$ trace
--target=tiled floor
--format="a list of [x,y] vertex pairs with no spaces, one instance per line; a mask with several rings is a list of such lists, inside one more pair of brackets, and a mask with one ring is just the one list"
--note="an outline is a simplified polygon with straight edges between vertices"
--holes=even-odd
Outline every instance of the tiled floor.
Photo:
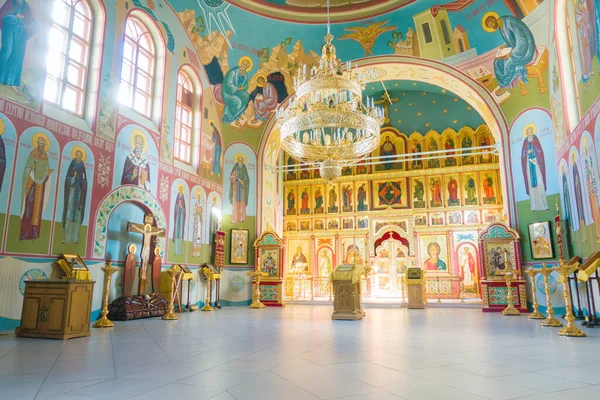
[[505,317],[469,309],[367,309],[367,319],[356,322],[331,321],[331,306],[294,305],[281,309],[252,310],[245,308],[229,308],[210,313],[183,314],[177,322],[154,320],[120,323],[112,330],[93,330],[93,337],[66,341],[37,340],[0,337],[0,400],[62,400],[110,399],[177,400],[315,399],[380,400],[404,399],[415,400],[534,399],[539,400],[600,399],[600,330],[587,330],[594,336],[574,339],[558,337],[556,329],[542,329],[539,324],[524,317]]

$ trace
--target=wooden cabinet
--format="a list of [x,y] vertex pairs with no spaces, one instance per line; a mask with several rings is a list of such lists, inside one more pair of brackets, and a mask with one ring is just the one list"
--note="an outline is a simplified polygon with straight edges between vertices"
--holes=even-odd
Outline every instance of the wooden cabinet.
[[30,337],[60,339],[68,339],[77,337],[90,336],[90,316],[91,312],[94,282],[88,281],[60,281],[26,281],[21,322],[17,335],[21,337]]

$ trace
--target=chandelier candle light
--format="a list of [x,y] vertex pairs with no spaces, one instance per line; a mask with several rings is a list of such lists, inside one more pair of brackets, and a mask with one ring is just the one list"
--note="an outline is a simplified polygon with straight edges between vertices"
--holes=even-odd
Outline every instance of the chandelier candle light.
[[354,163],[378,147],[380,140],[380,129],[385,117],[383,108],[375,105],[373,97],[367,97],[364,105],[362,94],[364,87],[365,76],[359,72],[357,65],[354,69],[349,61],[345,63],[337,59],[335,46],[331,43],[334,38],[330,31],[330,24],[328,20],[325,42],[322,48],[322,54],[318,69],[315,65],[308,71],[305,63],[294,78],[295,94],[289,99],[287,106],[281,105],[275,114],[280,128],[281,145],[286,152],[299,161],[319,165],[321,177],[331,181],[341,176],[341,170],[343,166]]

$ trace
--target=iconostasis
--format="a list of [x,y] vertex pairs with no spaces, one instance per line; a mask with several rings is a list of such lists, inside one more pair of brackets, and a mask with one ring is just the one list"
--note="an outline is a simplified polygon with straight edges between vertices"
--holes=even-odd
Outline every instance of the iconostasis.
[[[459,130],[447,129],[441,132],[431,130],[423,134],[418,132],[407,135],[390,126],[382,130],[380,146],[372,156],[385,158],[372,165],[361,164],[343,169],[341,178],[331,184],[320,177],[318,170],[305,170],[286,154],[283,159],[288,168],[284,176],[284,236],[286,244],[284,273],[321,277],[329,276],[331,269],[341,264],[367,261],[373,269],[372,277],[366,283],[367,294],[384,297],[400,295],[402,275],[406,268],[417,266],[427,270],[430,286],[428,292],[444,298],[460,297],[460,281],[462,276],[465,297],[478,297],[478,259],[477,240],[478,232],[489,223],[503,219],[503,201],[501,189],[498,156],[491,154],[481,154],[475,147],[494,145],[494,140],[487,126],[481,125],[475,129],[466,126]],[[444,150],[439,158],[420,159],[418,153]],[[400,162],[390,157],[399,154],[411,154]]]

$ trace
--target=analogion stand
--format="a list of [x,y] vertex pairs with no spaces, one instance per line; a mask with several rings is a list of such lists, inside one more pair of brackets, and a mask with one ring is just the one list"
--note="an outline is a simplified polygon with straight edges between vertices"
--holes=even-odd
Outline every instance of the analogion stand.
[[502,312],[508,305],[508,289],[506,281],[506,273],[512,273],[514,279],[511,279],[511,292],[513,296],[515,309],[522,313],[528,313],[526,298],[526,282],[523,277],[518,233],[502,222],[495,222],[488,225],[479,235],[479,260],[481,281],[480,282],[483,306],[481,311],[488,312]]
[[283,243],[280,237],[273,231],[269,229],[262,233],[260,237],[254,242],[255,252],[255,273],[264,273],[267,275],[261,274],[259,281],[259,289],[260,297],[258,300],[267,306],[285,306],[283,297],[284,291],[283,264]]

